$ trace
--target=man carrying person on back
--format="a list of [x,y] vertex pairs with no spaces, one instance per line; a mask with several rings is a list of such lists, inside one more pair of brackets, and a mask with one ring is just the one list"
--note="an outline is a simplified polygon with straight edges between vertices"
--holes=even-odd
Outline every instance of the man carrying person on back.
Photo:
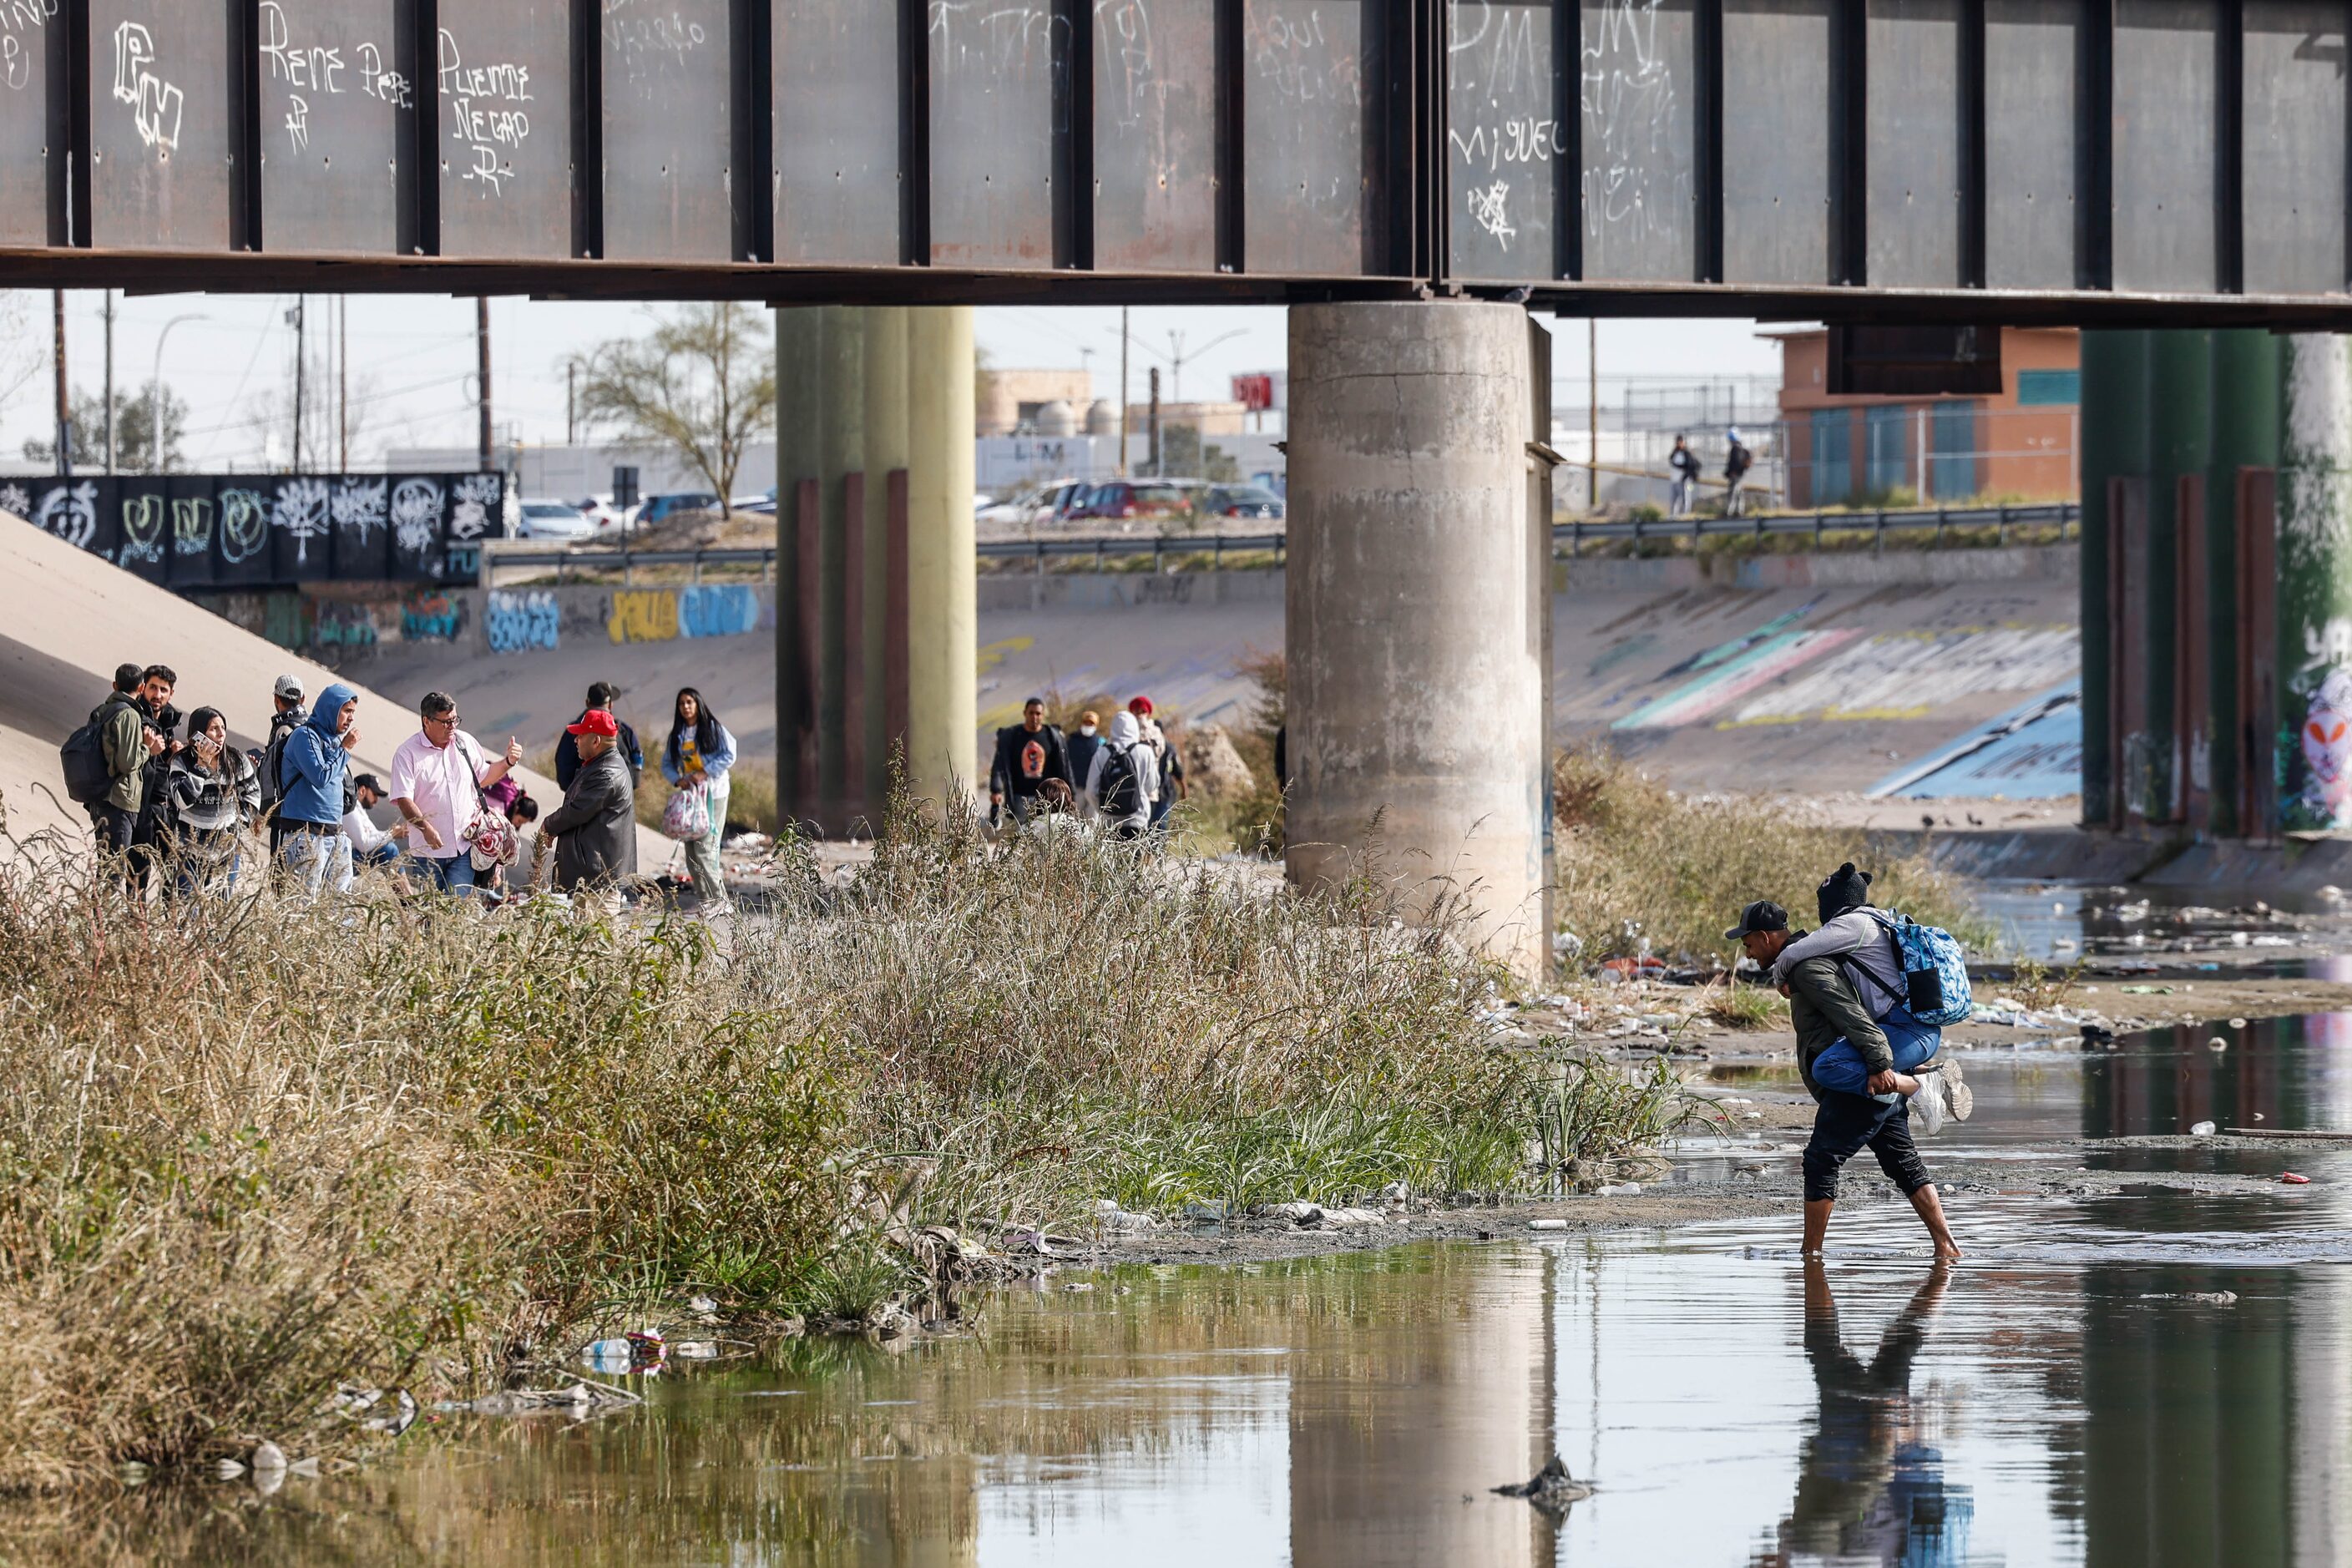
[[1064,742],[1059,731],[1045,722],[1043,699],[1032,696],[1024,705],[1022,723],[999,729],[991,771],[990,785],[992,807],[1001,807],[1010,802],[1015,825],[1024,826],[1041,808],[1043,788],[1048,779],[1072,784]]
[[[555,747],[554,773],[558,787],[568,790],[574,773],[582,764],[577,728],[568,727]],[[615,735],[611,749],[617,752],[635,786],[645,765],[645,758],[632,727],[615,719]],[[596,681],[588,689],[585,708],[576,723],[585,721],[589,712],[603,710],[611,713],[619,690],[609,682]]]
[[[1896,1072],[1888,1037],[1858,997],[1838,957],[1817,955],[1801,960],[1788,971],[1785,984],[1798,1040],[1798,1063],[1801,1078],[1819,1108],[1803,1159],[1803,1252],[1809,1258],[1822,1255],[1843,1164],[1867,1146],[1889,1179],[1905,1193],[1931,1236],[1939,1259],[1960,1257],[1945,1219],[1935,1187],[1911,1135],[1911,1096],[1921,1089],[1917,1079]],[[1769,970],[1792,942],[1786,911],[1766,900],[1748,904],[1726,939],[1738,941],[1749,961]],[[1816,1074],[1834,1048],[1840,1056],[1831,1060],[1832,1078],[1851,1087],[1832,1087]]]

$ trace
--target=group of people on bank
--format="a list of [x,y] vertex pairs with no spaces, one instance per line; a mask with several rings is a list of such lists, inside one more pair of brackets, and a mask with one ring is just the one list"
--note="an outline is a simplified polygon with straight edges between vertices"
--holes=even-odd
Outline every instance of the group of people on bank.
[[[635,732],[614,713],[616,688],[598,681],[556,745],[554,769],[562,801],[543,813],[517,775],[525,753],[517,738],[492,755],[465,729],[454,697],[432,690],[418,702],[416,729],[393,751],[388,781],[356,766],[361,700],[354,687],[331,681],[310,700],[301,675],[280,675],[273,684],[273,714],[264,744],[243,752],[231,742],[223,712],[209,706],[184,714],[173,702],[180,679],[168,666],[122,664],[110,692],[61,750],[68,793],[89,810],[100,854],[113,860],[134,898],[159,885],[164,897],[231,889],[257,854],[310,894],[351,891],[362,869],[377,867],[404,888],[499,902],[544,885],[562,892],[615,890],[636,875],[636,795],[646,759]],[[677,692],[669,731],[656,755],[662,776],[695,810],[665,814],[696,826],[683,839],[689,883],[702,909],[721,913],[729,907],[719,855],[736,749],[733,736],[694,688]],[[394,820],[380,825],[376,812],[388,802]]]
[[1164,833],[1171,805],[1190,794],[1181,753],[1155,716],[1151,699],[1139,695],[1113,716],[1106,733],[1097,710],[1085,710],[1068,734],[1047,721],[1045,702],[1038,696],[1025,700],[1021,721],[998,730],[988,778],[992,819],[1018,830],[1039,819],[1066,814],[1097,823],[1112,837],[1129,841]]

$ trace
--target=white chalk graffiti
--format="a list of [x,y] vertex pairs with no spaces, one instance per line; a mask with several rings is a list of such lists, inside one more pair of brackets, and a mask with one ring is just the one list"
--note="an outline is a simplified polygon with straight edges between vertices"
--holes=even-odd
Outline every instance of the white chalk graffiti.
[[225,489],[219,491],[221,556],[226,564],[238,564],[256,557],[267,544],[268,534],[268,507],[267,498],[259,491],[247,489]]
[[274,525],[298,541],[297,567],[307,564],[307,545],[312,540],[326,537],[330,525],[330,491],[325,479],[299,478],[279,483],[272,517]]
[[1605,237],[1639,251],[1688,228],[1692,182],[1687,132],[1673,72],[1658,35],[1663,0],[1603,0],[1596,26],[1589,22],[1581,54],[1581,102],[1587,153],[1583,174],[1589,263],[1612,268],[1635,264],[1634,259],[1604,261],[1594,252]]
[[1499,180],[1484,188],[1472,188],[1467,194],[1468,208],[1473,220],[1506,249],[1517,231],[1509,222],[1507,210],[1509,189],[1507,183]]
[[166,507],[162,496],[148,494],[123,498],[121,507],[122,539],[118,563],[127,564],[134,561],[162,562],[163,553],[163,543]]
[[460,178],[483,185],[488,195],[502,195],[505,182],[517,174],[513,161],[532,130],[528,111],[519,106],[531,101],[530,67],[509,62],[466,67],[456,37],[446,28],[438,30],[437,71],[442,98],[450,110],[452,140],[466,148],[471,163],[461,171]]
[[183,91],[156,74],[156,58],[152,35],[144,26],[126,20],[114,30],[114,76],[111,94],[116,100],[132,106],[134,123],[145,145],[158,152],[159,161],[168,162],[170,153],[178,147],[184,100]]
[[439,484],[425,479],[408,479],[394,486],[390,498],[390,517],[396,545],[404,555],[422,556],[438,542],[444,513],[444,493]]
[[22,485],[14,482],[0,486],[0,510],[19,519],[31,520],[33,513],[33,502],[30,494]]
[[39,527],[79,549],[89,549],[95,534],[97,517],[95,483],[86,480],[76,486],[53,488],[43,496],[31,520]]
[[2299,673],[2306,674],[2352,665],[2352,619],[2333,616],[2319,626],[2305,626],[2304,636],[2307,658]]
[[58,15],[62,0],[0,0],[0,82],[11,90],[22,90],[31,84],[38,45],[28,45],[23,32],[42,27]]
[[408,79],[399,72],[384,70],[381,50],[371,42],[359,45],[361,57],[361,89],[363,94],[397,108],[413,107],[413,91]]
[[491,527],[492,510],[499,505],[503,493],[501,479],[498,476],[476,474],[458,479],[454,488],[448,529],[453,541],[468,542],[480,538]]
[[389,485],[387,479],[345,477],[337,482],[330,501],[332,521],[338,529],[355,535],[355,542],[364,549],[371,531],[386,525]]

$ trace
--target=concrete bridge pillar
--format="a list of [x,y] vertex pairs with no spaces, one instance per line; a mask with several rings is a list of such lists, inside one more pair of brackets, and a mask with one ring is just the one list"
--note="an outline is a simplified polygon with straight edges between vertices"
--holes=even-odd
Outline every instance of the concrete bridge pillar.
[[2352,831],[2352,338],[2336,334],[2294,334],[2283,339],[2282,447],[2276,486],[2278,744],[2276,753],[2280,826],[2288,833]]
[[1288,565],[1286,575],[1287,751],[1292,775],[1286,830],[1290,880],[1311,889],[1365,870],[1394,885],[1415,920],[1454,907],[1468,918],[1470,937],[1525,976],[1540,976],[1549,961],[1542,885],[1549,754],[1544,647],[1549,519],[1530,517],[1531,321],[1519,307],[1451,300],[1296,306],[1289,312]]

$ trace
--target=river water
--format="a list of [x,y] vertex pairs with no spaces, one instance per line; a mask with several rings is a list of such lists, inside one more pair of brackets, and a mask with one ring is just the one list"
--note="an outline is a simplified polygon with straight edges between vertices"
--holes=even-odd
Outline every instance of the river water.
[[[2352,1560],[2352,1152],[2129,1144],[2084,1151],[2085,1169],[2214,1173],[2240,1179],[2228,1192],[2137,1186],[2057,1199],[1976,1182],[1949,1199],[1969,1260],[1946,1276],[1931,1270],[1907,1209],[1854,1204],[1839,1215],[1828,1265],[1808,1269],[1790,1247],[1793,1217],[1546,1240],[1539,1236],[1249,1266],[1109,1268],[982,1297],[980,1332],[901,1350],[795,1341],[735,1367],[633,1379],[646,1405],[601,1421],[454,1419],[446,1445],[362,1477],[305,1481],[155,1543],[161,1554],[276,1562],[685,1564],[2336,1564]],[[2352,1045],[2334,1018],[2254,1025],[2223,1054],[2199,1029],[2158,1034],[2094,1058],[1970,1060],[1979,1115],[1937,1152],[1991,1162],[2080,1136],[2167,1137],[2184,1118],[2352,1127]],[[1527,1477],[1554,1450],[1599,1489],[1558,1523],[1489,1488]],[[2290,1164],[2314,1184],[2276,1185]]]

